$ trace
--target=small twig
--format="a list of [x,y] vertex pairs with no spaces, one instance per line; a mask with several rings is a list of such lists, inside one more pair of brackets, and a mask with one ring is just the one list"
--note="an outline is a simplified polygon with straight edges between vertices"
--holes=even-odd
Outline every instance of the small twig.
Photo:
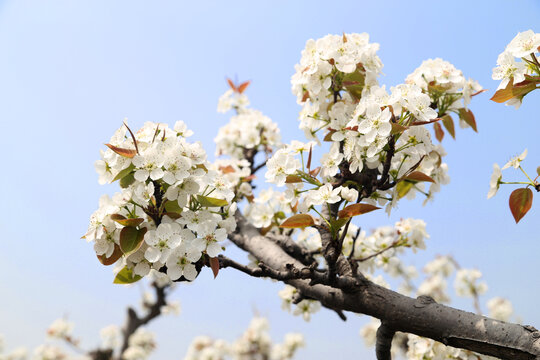
[[363,262],[371,259],[393,248],[397,247],[397,246],[399,243],[399,239],[395,239],[388,247],[374,253],[364,258],[356,259],[352,259],[355,261],[359,262]]

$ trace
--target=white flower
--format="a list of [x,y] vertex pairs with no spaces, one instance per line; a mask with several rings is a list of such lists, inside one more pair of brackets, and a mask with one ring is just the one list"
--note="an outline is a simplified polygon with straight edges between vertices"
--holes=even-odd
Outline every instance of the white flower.
[[347,201],[352,203],[356,202],[357,199],[359,194],[357,190],[353,188],[343,187],[341,187],[341,198],[342,198]]
[[495,80],[502,80],[497,89],[502,89],[506,87],[509,82],[509,80],[513,78],[513,84],[516,84],[525,80],[525,76],[526,68],[525,64],[521,62],[516,62],[514,57],[508,52],[503,52],[498,56],[497,63],[498,67],[493,68],[492,78]]
[[456,278],[454,284],[455,289],[457,294],[460,296],[468,297],[477,295],[481,295],[487,291],[487,285],[485,282],[477,283],[477,280],[481,278],[482,274],[481,272],[475,269],[460,269],[457,271]]
[[49,327],[47,331],[47,335],[54,338],[63,339],[69,339],[71,338],[74,325],[73,323],[69,322],[62,318],[59,318],[52,323]]
[[166,262],[167,272],[172,281],[179,279],[183,275],[187,280],[192,281],[197,277],[197,271],[194,264],[201,256],[201,251],[193,247],[187,248],[183,243],[173,250]]
[[489,317],[499,320],[504,321],[509,321],[511,316],[513,313],[513,308],[511,303],[509,300],[499,297],[495,297],[488,301],[487,305],[489,312]]
[[503,166],[501,170],[504,170],[510,167],[511,166],[515,168],[516,170],[520,165],[520,163],[524,160],[527,155],[527,149],[525,149],[521,155],[514,157],[508,162]]
[[498,164],[495,163],[493,166],[493,172],[490,181],[490,188],[488,193],[487,196],[488,199],[492,198],[497,192],[499,188],[501,179],[502,179],[502,173],[500,168]]
[[102,348],[107,349],[114,349],[120,345],[120,328],[116,325],[110,325],[105,327],[100,330],[100,335],[102,342]]
[[144,237],[145,242],[149,245],[145,253],[145,258],[151,262],[159,262],[163,263],[167,258],[171,251],[181,243],[182,239],[180,234],[181,228],[179,224],[175,223],[161,223],[156,230],[151,230],[146,233]]
[[199,226],[197,233],[197,238],[191,244],[200,251],[205,251],[209,256],[214,257],[218,255],[222,250],[221,246],[218,242],[224,241],[227,236],[226,230],[221,228],[217,228],[217,224],[212,221],[206,221]]
[[301,167],[300,161],[294,158],[294,156],[286,149],[279,149],[267,162],[267,171],[265,175],[267,182],[271,182],[276,184],[278,186],[282,186],[285,184],[286,176],[293,174]]
[[520,58],[525,57],[529,57],[531,53],[533,54],[538,52],[538,47],[540,47],[540,34],[535,33],[531,30],[526,30],[528,31],[518,33],[507,46],[505,50],[512,54],[515,57]]

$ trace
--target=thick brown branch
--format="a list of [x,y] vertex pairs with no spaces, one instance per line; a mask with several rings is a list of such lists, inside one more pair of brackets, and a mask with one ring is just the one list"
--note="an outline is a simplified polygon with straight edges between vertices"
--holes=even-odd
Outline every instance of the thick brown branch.
[[377,331],[376,336],[376,354],[377,360],[392,360],[391,351],[391,346],[393,338],[395,334],[395,330],[389,326],[384,322],[382,322]]
[[[540,360],[540,333],[535,329],[492,319],[439,304],[427,297],[410,298],[365,280],[359,281],[351,288],[344,290],[341,283],[337,282],[331,286],[321,283],[313,285],[309,280],[294,279],[283,281],[295,287],[306,297],[320,301],[324,307],[369,315],[379,319],[394,330],[414,334],[432,339],[454,347],[461,348],[504,359],[515,360]],[[238,232],[230,236],[231,241],[254,256],[259,260],[275,269],[283,268],[287,263],[300,268],[302,264],[289,255],[273,241],[265,237],[239,213],[237,213]],[[337,277],[337,280],[346,282],[353,278],[347,276]]]

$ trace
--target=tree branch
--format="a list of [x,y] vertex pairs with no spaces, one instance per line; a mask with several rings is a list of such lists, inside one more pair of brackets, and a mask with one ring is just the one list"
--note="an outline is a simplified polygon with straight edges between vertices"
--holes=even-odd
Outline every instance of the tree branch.
[[391,346],[393,338],[395,334],[395,330],[389,326],[384,322],[382,322],[377,331],[376,336],[376,354],[377,360],[392,360],[391,351]]
[[152,283],[152,287],[154,288],[156,296],[155,302],[151,304],[148,304],[148,312],[144,317],[140,317],[132,307],[128,307],[127,314],[126,324],[122,331],[123,336],[123,340],[120,353],[117,358],[118,360],[122,359],[122,355],[129,345],[129,337],[140,327],[148,323],[161,314],[161,308],[166,305],[166,289],[169,286],[159,287],[156,283]]
[[[322,305],[330,309],[336,309],[369,315],[377,318],[396,331],[406,332],[429,338],[457,348],[461,348],[509,360],[540,360],[540,332],[534,329],[515,324],[499,321],[439,304],[428,297],[411,298],[377,285],[365,279],[361,281],[348,276],[340,276],[332,286],[323,283],[311,284],[309,280],[293,279],[283,281],[295,287],[306,297],[320,301]],[[238,231],[230,236],[232,242],[272,268],[283,268],[287,263],[299,268],[303,265],[288,254],[272,240],[260,235],[259,231],[238,212],[236,213]],[[345,282],[349,284],[349,288],[344,287]]]

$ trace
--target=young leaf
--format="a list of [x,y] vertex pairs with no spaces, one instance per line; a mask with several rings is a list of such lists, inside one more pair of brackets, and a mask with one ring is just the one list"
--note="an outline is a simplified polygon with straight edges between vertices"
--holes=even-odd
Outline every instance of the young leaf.
[[455,139],[455,131],[454,122],[452,118],[449,114],[447,114],[442,117],[442,122],[447,131],[449,132],[453,139]]
[[521,188],[513,191],[509,198],[509,206],[516,223],[518,223],[530,209],[532,205],[533,194],[530,188]]
[[197,195],[197,199],[202,206],[205,207],[220,207],[225,206],[229,203],[226,200],[210,197],[199,195]]
[[399,199],[400,199],[407,195],[407,194],[412,188],[414,186],[414,182],[409,181],[405,180],[400,182],[396,185],[397,194]]
[[223,174],[234,173],[235,171],[235,169],[230,165],[226,165],[228,166],[220,166],[219,169]]
[[168,200],[164,205],[166,212],[170,212],[179,213],[182,211],[182,208],[181,208],[176,200],[172,201],[173,200]]
[[251,81],[247,81],[243,83],[242,82],[239,86],[238,84],[237,91],[238,93],[242,94],[246,89],[249,86],[250,82]]
[[227,82],[229,86],[230,86],[232,90],[236,92],[237,90],[235,85],[231,79],[227,78]]
[[123,254],[120,248],[117,244],[115,244],[113,253],[112,253],[110,257],[106,258],[105,255],[98,255],[97,257],[98,259],[103,265],[108,266],[114,264],[122,255]]
[[294,175],[287,175],[285,183],[298,183],[302,182],[302,178],[300,176]]
[[459,111],[460,118],[464,120],[475,132],[478,132],[476,123],[475,118],[471,110],[462,108]]
[[312,154],[312,146],[310,146],[310,149],[307,162],[307,166],[306,166],[308,170],[308,172],[309,172],[311,168]]
[[338,217],[341,218],[349,218],[355,216],[364,214],[381,208],[370,204],[357,203],[359,204],[354,204],[346,206],[345,208],[338,212]]
[[308,214],[297,214],[290,217],[283,222],[280,226],[282,228],[301,228],[314,225],[316,223],[315,222],[312,216]]
[[439,123],[437,122],[438,123],[434,123],[434,127],[436,139],[441,143],[444,137],[444,131]]
[[136,150],[128,149],[117,147],[111,144],[106,143],[108,144],[104,144],[111,149],[111,150],[119,155],[129,158],[133,158],[136,154],[137,153]]
[[135,182],[134,174],[135,173],[131,172],[129,174],[121,178],[119,182],[121,188],[126,188]]
[[139,230],[134,227],[123,227],[120,233],[120,247],[123,253],[128,256],[138,250],[142,244],[143,240],[144,240],[144,236],[148,229],[144,228]]
[[133,271],[126,266],[117,274],[113,282],[113,283],[118,284],[130,284],[136,282],[142,278],[141,276],[133,274]]
[[136,167],[132,164],[131,163],[128,167],[122,170],[117,174],[113,180],[113,182],[119,180],[123,178],[132,172],[135,168]]
[[113,220],[122,225],[126,227],[135,227],[139,225],[144,222],[144,219],[142,218],[127,218],[123,219],[113,219]]
[[416,182],[422,182],[420,181],[429,182],[435,183],[435,181],[429,176],[419,171],[414,171],[409,174],[410,175],[405,176],[402,180],[408,180]]
[[513,82],[513,78],[511,78],[508,83],[506,87],[506,88],[498,90],[495,93],[490,100],[491,100],[498,103],[503,103],[513,98],[514,96],[512,92]]
[[210,265],[211,268],[214,276],[214,280],[216,278],[219,272],[219,262],[218,258],[214,257],[210,257],[209,259]]
[[119,220],[123,220],[127,218],[126,217],[120,214],[111,214],[110,216],[111,220],[115,221]]
[[406,126],[405,126],[392,122],[391,125],[391,134],[400,134],[406,130],[410,128]]
[[323,141],[327,142],[331,142],[332,140],[332,135],[337,131],[333,130],[329,130],[329,131],[325,136],[323,139]]

